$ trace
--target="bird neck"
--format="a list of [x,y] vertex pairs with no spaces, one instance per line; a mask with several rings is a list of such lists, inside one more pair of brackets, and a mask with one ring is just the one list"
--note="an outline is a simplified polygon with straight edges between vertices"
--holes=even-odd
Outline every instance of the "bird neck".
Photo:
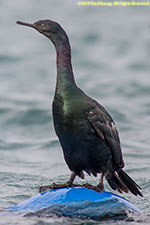
[[59,36],[54,38],[52,41],[54,44],[56,49],[57,57],[57,77],[56,90],[55,94],[64,95],[75,88],[76,86],[73,73],[71,61],[71,49],[70,45],[69,40],[65,32],[65,31]]

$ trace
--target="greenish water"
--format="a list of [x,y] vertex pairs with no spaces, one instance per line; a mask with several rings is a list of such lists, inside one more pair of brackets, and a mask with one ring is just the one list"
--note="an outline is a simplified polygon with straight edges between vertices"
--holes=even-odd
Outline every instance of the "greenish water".
[[[56,71],[54,48],[50,42],[38,33],[30,29],[16,25],[14,21],[19,20],[30,22],[47,18],[57,21],[65,28],[70,38],[72,49],[74,71],[77,83],[85,92],[100,102],[109,110],[117,125],[120,135],[126,167],[124,168],[142,188],[144,198],[136,197],[131,194],[122,194],[143,211],[143,216],[134,218],[133,224],[139,224],[150,223],[149,211],[150,207],[150,137],[150,67],[150,16],[148,7],[78,7],[75,0],[42,1],[28,0],[16,0],[10,1],[0,0],[0,26],[1,30],[0,41],[0,161],[0,208],[2,212],[9,206],[20,202],[38,193],[38,186],[55,182],[64,182],[69,176],[70,172],[65,164],[60,146],[54,131],[51,112],[51,106],[55,87]],[[6,216],[0,218],[0,224],[114,224],[125,224],[125,221],[107,221],[97,222],[86,220],[53,217],[49,218],[25,218],[21,216]],[[86,181],[96,184],[98,180],[92,177],[86,176]],[[109,186],[105,183],[106,190],[110,190]]]

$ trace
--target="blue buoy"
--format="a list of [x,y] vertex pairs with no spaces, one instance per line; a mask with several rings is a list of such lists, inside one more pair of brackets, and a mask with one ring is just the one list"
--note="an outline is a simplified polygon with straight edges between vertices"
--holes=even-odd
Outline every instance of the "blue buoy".
[[9,207],[9,212],[15,214],[22,213],[31,216],[50,216],[54,215],[74,217],[87,218],[87,217],[93,219],[98,220],[103,217],[125,216],[129,211],[141,213],[139,209],[127,200],[119,196],[109,192],[105,192],[99,193],[87,188],[81,187],[67,187],[69,188],[64,188],[52,190],[38,194],[36,196],[24,201],[20,204]]

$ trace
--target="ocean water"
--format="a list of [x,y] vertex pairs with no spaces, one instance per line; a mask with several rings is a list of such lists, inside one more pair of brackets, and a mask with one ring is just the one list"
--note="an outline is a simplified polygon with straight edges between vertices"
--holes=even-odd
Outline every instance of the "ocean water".
[[[150,116],[150,7],[77,7],[77,0],[38,0],[15,0],[11,1],[0,0],[0,107],[0,211],[5,211],[9,205],[17,204],[26,199],[37,194],[39,186],[49,184],[53,182],[64,182],[69,178],[70,172],[65,164],[60,146],[53,127],[51,107],[55,88],[56,74],[55,49],[49,41],[34,30],[16,25],[16,20],[21,20],[27,22],[34,22],[41,19],[51,19],[60,23],[68,34],[72,48],[72,63],[77,84],[88,94],[104,105],[114,118],[120,135],[125,163],[125,169],[132,178],[141,186],[144,197],[136,197],[129,193],[121,195],[128,199],[143,211],[143,215],[134,218],[131,224],[143,224],[150,223]],[[73,219],[61,217],[39,218],[26,218],[22,216],[1,216],[0,224],[97,224],[125,224],[125,221],[105,221],[97,222],[89,220]],[[98,179],[86,176],[86,181],[96,185]],[[105,183],[106,190],[111,191],[109,185]],[[75,182],[84,182],[77,178]]]

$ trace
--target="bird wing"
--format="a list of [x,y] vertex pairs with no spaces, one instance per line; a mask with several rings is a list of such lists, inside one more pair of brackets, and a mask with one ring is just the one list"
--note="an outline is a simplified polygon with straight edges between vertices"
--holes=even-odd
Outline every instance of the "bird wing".
[[98,104],[94,109],[89,112],[88,118],[90,122],[94,128],[101,139],[110,147],[112,154],[113,161],[119,168],[123,168],[124,166],[123,158],[121,148],[119,137],[116,127],[111,117],[108,113],[102,106]]

